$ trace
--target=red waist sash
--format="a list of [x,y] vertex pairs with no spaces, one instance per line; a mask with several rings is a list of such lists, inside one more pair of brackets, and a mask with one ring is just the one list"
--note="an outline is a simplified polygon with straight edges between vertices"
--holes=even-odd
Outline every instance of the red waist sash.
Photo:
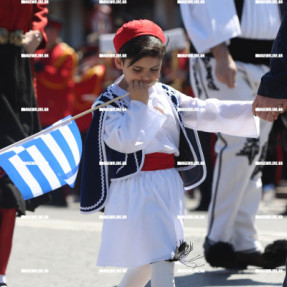
[[145,159],[143,167],[141,170],[144,171],[153,171],[158,170],[167,169],[175,167],[175,161],[174,154],[160,153],[153,153],[145,155]]

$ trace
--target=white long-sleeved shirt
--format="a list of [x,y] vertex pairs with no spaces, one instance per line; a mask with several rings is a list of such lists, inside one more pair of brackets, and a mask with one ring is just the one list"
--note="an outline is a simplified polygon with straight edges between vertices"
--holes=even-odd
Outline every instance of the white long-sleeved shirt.
[[275,39],[277,33],[280,25],[280,16],[279,9],[277,4],[256,4],[255,0],[242,0],[244,3],[241,23],[241,27],[233,0],[205,0],[205,4],[180,4],[181,13],[185,27],[192,42],[199,53],[205,52],[211,48],[223,42],[226,42],[232,38],[237,37],[256,39],[262,39],[266,40],[271,39]]
[[[128,97],[124,98],[128,108],[127,110],[122,112],[118,111],[109,112],[105,120],[104,139],[107,145],[113,149],[123,153],[132,153],[143,149],[146,154],[157,152],[171,153],[179,156],[179,141],[180,127],[176,112],[170,100],[159,82],[149,89],[149,98],[148,105],[138,101],[132,100]],[[209,132],[218,132],[236,136],[251,137],[259,137],[259,120],[254,118],[251,108],[252,102],[236,101],[220,101],[216,99],[209,99],[204,101],[184,95],[178,92],[179,104],[182,111],[184,125],[189,128]],[[127,93],[116,84],[112,84],[113,93],[119,96]],[[161,109],[163,114],[154,107]]]

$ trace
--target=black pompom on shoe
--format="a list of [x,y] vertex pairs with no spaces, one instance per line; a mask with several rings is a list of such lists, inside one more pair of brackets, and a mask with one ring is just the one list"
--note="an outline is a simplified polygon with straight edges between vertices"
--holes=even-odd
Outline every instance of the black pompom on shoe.
[[243,269],[247,268],[247,265],[243,263],[239,262],[238,263],[237,255],[232,245],[226,242],[218,242],[212,245],[204,244],[205,251],[204,253],[206,261],[213,267],[222,267],[228,269]]
[[287,254],[287,240],[277,240],[272,243],[266,246],[265,251],[264,249],[263,257],[267,260],[273,261],[276,266],[273,267],[276,267],[284,265],[285,265]]

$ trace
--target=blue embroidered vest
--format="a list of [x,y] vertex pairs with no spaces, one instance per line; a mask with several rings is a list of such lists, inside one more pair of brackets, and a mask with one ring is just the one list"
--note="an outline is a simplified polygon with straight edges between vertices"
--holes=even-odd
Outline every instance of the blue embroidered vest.
[[[103,138],[104,128],[104,124],[107,112],[96,110],[93,115],[93,118],[87,134],[83,155],[83,167],[81,187],[81,205],[80,209],[82,213],[90,213],[95,212],[104,208],[107,199],[110,180],[121,180],[125,178],[133,176],[141,170],[144,162],[144,152],[141,150],[133,153],[125,154],[112,149],[105,144]],[[168,86],[162,84],[162,88],[168,97],[180,124],[181,129],[180,134],[179,151],[180,155],[174,158],[176,162],[204,162],[204,158],[202,152],[197,132],[191,129],[185,128],[181,113],[176,109],[180,108],[175,90]],[[192,165],[176,165],[176,168],[181,174],[185,189],[189,189],[199,185],[205,179],[206,173],[205,165],[194,164]],[[117,95],[113,94],[109,86],[106,91],[98,98],[94,105],[99,105],[117,97]],[[110,104],[116,108],[128,108],[122,99]],[[102,165],[99,163],[107,161],[120,162],[127,164],[119,165]]]

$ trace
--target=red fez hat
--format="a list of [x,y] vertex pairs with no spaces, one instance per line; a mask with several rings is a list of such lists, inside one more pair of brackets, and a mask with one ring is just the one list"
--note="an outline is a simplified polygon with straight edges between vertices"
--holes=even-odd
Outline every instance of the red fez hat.
[[113,40],[114,46],[116,50],[117,53],[121,47],[127,42],[132,39],[139,36],[145,35],[149,35],[154,36],[158,38],[164,43],[165,43],[165,37],[163,32],[161,28],[153,22],[145,19],[143,20],[134,20],[129,22],[125,24],[120,28],[118,30]]

